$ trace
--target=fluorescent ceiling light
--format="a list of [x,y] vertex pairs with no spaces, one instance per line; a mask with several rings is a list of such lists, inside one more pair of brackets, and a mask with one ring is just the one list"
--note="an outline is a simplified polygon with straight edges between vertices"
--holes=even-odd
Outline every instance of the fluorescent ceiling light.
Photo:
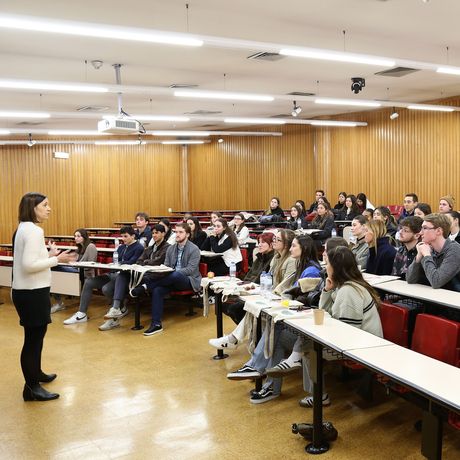
[[170,141],[163,141],[160,143],[167,145],[174,145],[179,144],[183,145],[190,144],[204,144],[204,141],[200,140],[172,140]]
[[460,75],[460,68],[458,67],[438,67],[436,71],[438,73],[442,73],[454,75]]
[[223,92],[211,91],[196,91],[178,90],[174,92],[174,96],[178,97],[197,98],[219,99],[230,100],[235,100],[269,102],[274,101],[274,97],[266,95],[251,94],[239,93]]
[[169,130],[166,130],[162,131],[150,131],[147,133],[153,135],[158,136],[210,136],[211,133],[208,131],[179,131]]
[[[186,122],[190,121],[190,117],[180,116],[176,116],[154,115],[140,115],[135,114],[137,115],[131,115],[130,117],[138,120],[145,121],[155,121],[176,122]],[[106,118],[105,116],[102,118]],[[106,117],[109,118],[111,117]]]
[[278,119],[268,118],[248,118],[234,117],[224,118],[224,123],[232,123],[255,124],[268,124],[281,125],[286,124],[286,121]]
[[322,126],[341,127],[356,127],[358,126],[357,122],[341,121],[322,120],[318,120],[316,121],[312,121],[310,124],[314,126]]
[[456,111],[454,107],[435,105],[428,105],[418,104],[416,105],[411,105],[407,106],[408,109],[415,110],[435,111],[446,112],[451,112]]
[[103,134],[98,131],[92,130],[50,130],[49,132],[48,130],[48,135],[69,135],[86,136],[99,135]]
[[0,117],[5,118],[50,118],[50,114],[49,113],[39,112],[26,112],[6,111],[0,111]]
[[299,57],[322,60],[344,62],[373,65],[385,67],[393,67],[396,63],[392,60],[379,57],[360,55],[350,53],[316,50],[289,48],[279,50],[279,54],[287,56]]
[[71,21],[67,21],[21,16],[6,16],[0,16],[0,28],[22,30],[80,36],[132,41],[189,46],[202,46],[204,41],[184,35],[147,29],[133,28],[92,23],[82,23]]
[[364,101],[356,101],[352,99],[342,99],[322,98],[318,98],[313,101],[317,104],[341,105],[350,106],[374,107],[379,107],[382,105],[378,102]]
[[69,153],[65,152],[60,152],[56,151],[55,153],[54,151],[54,158],[59,159],[68,159],[70,157]]
[[11,131],[10,131],[6,129],[0,129],[0,135],[7,135],[11,134]]
[[0,80],[0,88],[13,89],[39,90],[42,91],[56,91],[79,92],[102,93],[108,92],[108,88],[98,86],[88,85],[68,84],[64,83],[24,81],[22,80]]
[[94,144],[97,145],[144,145],[147,143],[144,141],[138,141],[124,140],[126,141],[121,140],[117,141],[113,140],[115,141],[95,141]]

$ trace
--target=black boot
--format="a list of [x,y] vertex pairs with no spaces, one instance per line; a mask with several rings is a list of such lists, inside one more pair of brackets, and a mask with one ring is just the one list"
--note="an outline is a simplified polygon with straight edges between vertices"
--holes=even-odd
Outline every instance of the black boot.
[[52,374],[47,374],[42,371],[41,372],[39,378],[39,382],[44,383],[48,383],[54,380],[57,376],[57,374],[51,373]]
[[55,393],[51,393],[46,390],[38,384],[34,385],[31,387],[26,384],[25,383],[23,393],[23,397],[24,401],[46,401],[53,400],[59,398],[59,394]]

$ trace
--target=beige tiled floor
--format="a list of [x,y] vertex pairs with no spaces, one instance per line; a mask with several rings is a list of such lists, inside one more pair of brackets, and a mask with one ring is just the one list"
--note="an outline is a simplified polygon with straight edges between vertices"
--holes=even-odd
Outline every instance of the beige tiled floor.
[[[298,406],[297,401],[302,395],[300,376],[292,376],[285,380],[282,397],[265,404],[251,406],[247,395],[252,386],[250,382],[231,382],[225,378],[226,372],[239,367],[248,357],[244,347],[237,349],[227,360],[212,361],[213,351],[206,342],[215,332],[215,315],[204,319],[200,314],[192,318],[184,317],[185,308],[171,305],[166,307],[163,333],[148,338],[130,329],[132,316],[123,319],[121,328],[106,332],[97,331],[107,307],[97,297],[90,309],[91,320],[85,324],[64,327],[61,321],[74,312],[73,307],[55,314],[47,336],[44,351],[44,371],[58,372],[58,379],[47,387],[62,394],[59,400],[45,403],[23,402],[21,397],[22,381],[19,362],[22,334],[15,311],[9,303],[0,306],[0,347],[2,358],[2,373],[0,389],[0,459],[232,459],[286,459],[305,458],[304,441],[290,432],[291,422],[311,421],[311,412]],[[325,410],[325,419],[333,421],[339,432],[339,438],[323,459],[420,459],[420,435],[413,428],[413,423],[420,415],[419,409],[395,397],[387,397],[379,387],[375,403],[366,404],[352,391],[356,382],[339,383],[333,374],[327,381],[333,404]],[[460,459],[460,433],[446,427],[444,439],[444,459]],[[1,290],[1,300],[8,300],[7,290]],[[143,318],[144,325],[148,322],[147,309]],[[226,330],[230,330],[233,323],[226,321]]]

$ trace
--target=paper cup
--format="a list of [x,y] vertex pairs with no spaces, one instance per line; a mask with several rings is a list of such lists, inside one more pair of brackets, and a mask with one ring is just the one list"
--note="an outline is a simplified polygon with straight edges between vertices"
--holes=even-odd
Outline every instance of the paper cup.
[[324,310],[320,309],[314,309],[313,312],[314,320],[314,324],[317,325],[322,325],[324,322]]

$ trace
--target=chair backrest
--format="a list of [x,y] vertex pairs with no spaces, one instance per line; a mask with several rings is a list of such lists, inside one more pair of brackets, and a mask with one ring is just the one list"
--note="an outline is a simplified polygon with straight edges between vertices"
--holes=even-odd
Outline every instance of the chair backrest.
[[414,332],[412,338],[412,350],[413,350],[436,359],[460,368],[460,323],[455,321],[436,316],[425,314],[419,314],[417,317]]
[[199,270],[202,277],[207,277],[208,269],[208,265],[205,263],[201,263],[203,262],[199,263]]
[[406,308],[392,304],[388,302],[382,302],[380,305],[379,311],[383,332],[384,338],[394,343],[404,347],[408,347],[408,330],[409,312]]
[[240,249],[242,257],[241,268],[242,271],[245,275],[248,271],[249,269],[249,262],[248,253],[247,249],[243,249]]
[[393,216],[399,216],[403,209],[403,206],[401,205],[389,205],[387,206]]
[[345,226],[343,229],[343,237],[349,245],[350,241],[350,237],[352,233],[352,227],[350,226]]

